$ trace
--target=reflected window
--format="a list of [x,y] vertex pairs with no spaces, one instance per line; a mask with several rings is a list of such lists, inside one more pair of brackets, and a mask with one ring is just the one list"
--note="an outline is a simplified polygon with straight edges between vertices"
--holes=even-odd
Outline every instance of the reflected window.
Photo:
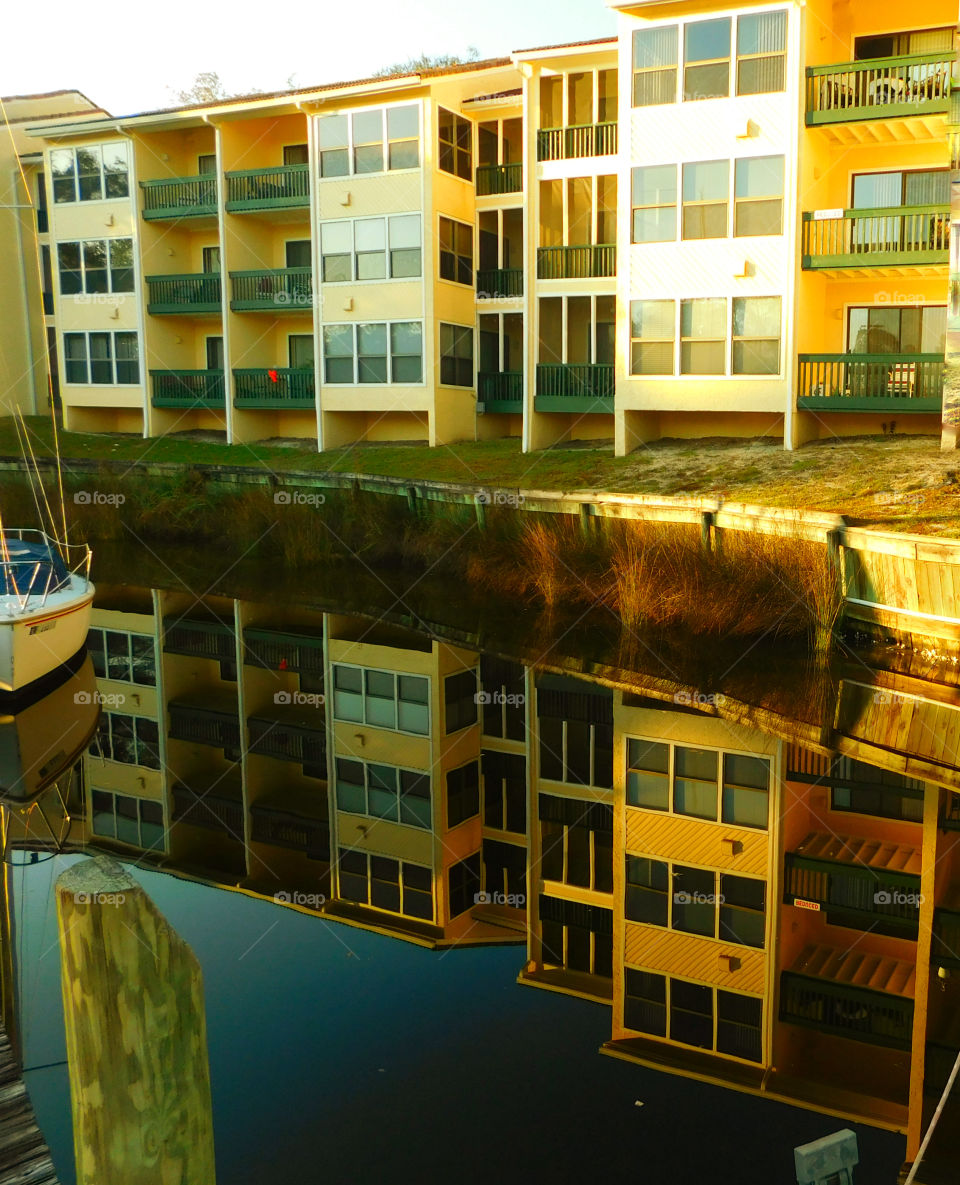
[[626,888],[625,911],[628,920],[667,927],[669,918],[668,888],[669,884],[669,867],[667,863],[646,857],[627,855],[626,860]]
[[667,1032],[666,988],[667,980],[663,975],[627,968],[625,974],[624,1025],[631,1029],[657,1036],[665,1037]]
[[612,977],[612,911],[572,901],[541,895],[539,902],[541,933],[541,952],[544,965],[608,978]]
[[155,639],[150,635],[131,634],[126,632],[93,628],[88,633],[86,646],[91,656],[95,673],[100,678],[123,681],[154,687],[156,681]]
[[97,733],[88,750],[92,756],[125,764],[137,765],[156,770],[160,769],[158,726],[155,720],[112,712],[103,712],[101,716]]
[[474,760],[459,768],[448,771],[446,776],[447,790],[447,828],[453,828],[468,819],[476,817],[480,810],[479,775],[479,763]]
[[669,1039],[675,1042],[697,1048],[711,1050],[750,1062],[760,1062],[762,1058],[762,1021],[763,1003],[761,998],[727,991],[708,985],[628,967],[624,977],[624,1026],[631,1030]]
[[430,728],[429,697],[429,681],[426,677],[398,674],[394,672],[348,666],[344,664],[333,664],[334,703],[334,719],[367,724],[375,727],[429,736]]
[[380,763],[360,761],[338,757],[335,762],[337,806],[338,810],[426,829],[432,827],[431,798],[431,783],[429,774],[422,771],[405,769]]
[[457,917],[475,905],[480,891],[480,853],[475,853],[451,867],[448,874],[449,902],[450,918]]
[[718,755],[715,751],[676,746],[675,751],[674,812],[704,819],[717,819],[717,780]]
[[572,784],[611,788],[613,784],[613,749],[612,696],[605,691],[598,695],[590,685],[563,678],[555,680],[543,677],[537,688],[537,722],[539,734],[540,772],[542,778]]
[[344,900],[427,921],[433,921],[432,873],[429,868],[392,858],[341,848],[338,852],[337,871],[340,897]]
[[477,723],[478,715],[478,693],[477,672],[472,669],[445,677],[444,688],[445,730],[447,735]]
[[564,798],[552,795],[539,794],[538,811],[541,827],[541,871],[544,879],[603,892],[612,892],[612,807],[607,804]]
[[483,783],[483,825],[488,828],[525,835],[527,790],[526,760],[523,754],[509,754],[484,749],[481,756]]
[[135,798],[92,788],[90,797],[93,834],[99,837],[111,839],[146,850],[166,851],[163,803],[152,800]]

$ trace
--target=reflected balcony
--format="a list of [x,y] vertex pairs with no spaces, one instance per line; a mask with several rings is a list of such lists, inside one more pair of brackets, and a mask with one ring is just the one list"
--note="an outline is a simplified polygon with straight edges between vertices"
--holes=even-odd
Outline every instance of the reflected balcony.
[[947,52],[906,55],[810,67],[806,70],[806,125],[812,126],[878,119],[887,119],[947,113],[949,105],[950,80],[955,54]]
[[325,808],[325,794],[310,801],[286,787],[282,793],[258,800],[250,806],[251,840],[304,854],[308,859],[327,862],[330,858],[330,838],[329,823],[322,813]]
[[286,368],[248,368],[234,369],[235,395],[234,405],[239,408],[311,408],[315,407],[315,376],[313,370]]
[[295,673],[308,673],[322,678],[324,674],[323,639],[322,634],[293,634],[261,628],[249,627],[244,630],[244,664],[255,666],[272,671],[283,670]]
[[857,354],[799,354],[797,407],[802,409],[859,412],[879,411],[941,413],[945,363],[943,354]]
[[514,163],[478,165],[475,172],[476,192],[478,197],[522,192],[522,162],[512,162]]
[[230,308],[234,311],[268,311],[272,313],[297,312],[312,316],[313,298],[312,267],[293,267],[289,268],[230,272],[231,290]]
[[222,298],[221,276],[217,273],[195,273],[145,277],[148,288],[148,300],[147,311],[151,314],[220,314]]
[[240,779],[228,775],[209,778],[192,778],[188,782],[177,782],[172,789],[173,806],[172,820],[208,830],[222,832],[242,840],[244,831],[244,816],[242,790]]
[[142,215],[145,220],[169,220],[185,218],[209,217],[217,215],[218,201],[217,179],[215,175],[208,174],[196,176],[143,181],[139,183],[143,193],[143,204]]
[[522,413],[523,374],[521,371],[498,372],[494,371],[478,371],[477,401],[483,403],[483,413]]
[[269,168],[235,171],[226,174],[227,192],[225,207],[228,212],[267,211],[283,209],[308,207],[310,199],[310,170],[308,164],[296,164]]
[[319,709],[294,705],[277,705],[268,712],[248,717],[249,753],[299,764],[313,776],[325,780],[327,776],[326,763],[326,737],[323,713]]
[[219,748],[229,755],[239,754],[241,741],[240,726],[235,699],[230,704],[226,698],[221,703],[209,695],[201,698],[184,697],[168,703],[170,739]]
[[613,364],[539,364],[536,368],[536,386],[535,411],[566,411],[580,413],[612,413],[614,409],[615,376]]
[[234,629],[228,623],[220,621],[182,618],[166,618],[164,622],[163,649],[165,653],[208,659],[219,662],[233,662],[236,658],[236,643]]
[[537,133],[537,161],[549,161],[613,155],[617,153],[618,127],[616,120],[594,124],[572,125],[564,127],[539,129]]
[[225,394],[224,371],[209,369],[205,370],[150,371],[152,386],[152,406],[175,408],[221,408],[225,407]]
[[949,263],[950,208],[946,205],[921,205],[878,208],[864,208],[817,212],[803,212],[802,265],[805,269],[842,269],[855,272],[876,267],[906,267]]
[[616,273],[616,244],[599,244],[592,245],[557,246],[541,247],[537,249],[537,279],[573,279],[614,277]]

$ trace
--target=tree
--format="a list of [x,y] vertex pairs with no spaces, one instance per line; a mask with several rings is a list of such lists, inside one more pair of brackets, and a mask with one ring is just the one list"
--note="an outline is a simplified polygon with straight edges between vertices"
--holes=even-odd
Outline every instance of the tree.
[[217,71],[203,71],[196,75],[192,84],[187,90],[169,89],[178,103],[182,105],[191,105],[226,100],[240,95],[257,94],[261,93],[260,88],[252,88],[239,92],[228,92]]
[[419,56],[410,58],[405,61],[392,64],[375,72],[373,78],[379,78],[397,74],[413,74],[428,70],[443,69],[462,64],[467,64],[478,60],[479,54],[476,46],[468,46],[466,55],[462,56],[454,54],[434,55],[429,55],[422,52]]

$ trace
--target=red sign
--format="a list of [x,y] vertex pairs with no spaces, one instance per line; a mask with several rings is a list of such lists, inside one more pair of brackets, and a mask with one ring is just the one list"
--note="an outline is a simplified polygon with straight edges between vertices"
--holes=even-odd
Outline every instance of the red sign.
[[821,909],[820,903],[799,898],[794,898],[793,903],[795,906],[800,908],[819,912]]

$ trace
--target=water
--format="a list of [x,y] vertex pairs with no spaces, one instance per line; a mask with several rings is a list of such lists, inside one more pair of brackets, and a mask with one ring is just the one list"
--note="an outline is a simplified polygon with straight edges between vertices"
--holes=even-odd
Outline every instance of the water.
[[[441,589],[351,594],[319,586],[248,596],[242,579],[200,600],[180,589],[101,583],[87,666],[7,725],[0,775],[14,786],[17,754],[76,737],[77,768],[43,796],[44,817],[13,808],[8,856],[18,1023],[30,1096],[64,1184],[75,1180],[53,881],[84,853],[109,852],[125,863],[203,967],[218,1181],[231,1182],[422,1180],[587,1181],[616,1172],[639,1180],[791,1185],[794,1147],[850,1126],[858,1135],[861,1185],[897,1181],[908,1123],[922,1131],[956,1050],[960,934],[955,693],[943,671],[900,672],[898,655],[846,653],[828,668],[759,646],[750,654],[673,638],[624,645],[602,621],[577,626],[455,599]],[[928,1170],[955,1174],[952,1103]],[[100,693],[100,730],[87,750],[80,702]],[[928,1055],[923,1112],[907,1104],[922,1053]],[[934,931],[929,978],[924,933]],[[934,885],[922,846],[940,870]]]

